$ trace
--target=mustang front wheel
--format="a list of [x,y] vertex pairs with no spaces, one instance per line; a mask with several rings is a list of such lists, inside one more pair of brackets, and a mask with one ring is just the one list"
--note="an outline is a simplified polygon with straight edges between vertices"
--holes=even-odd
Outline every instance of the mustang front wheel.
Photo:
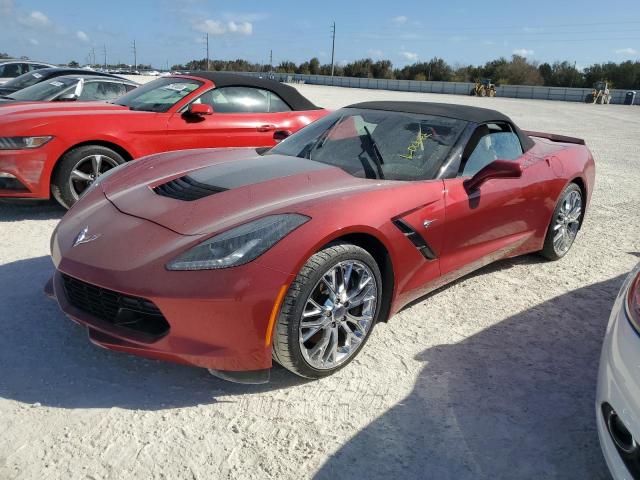
[[125,162],[124,158],[116,152],[106,147],[98,145],[88,145],[73,149],[63,156],[56,170],[51,187],[53,196],[62,206],[69,208],[76,202],[93,181],[108,170]]
[[297,375],[309,378],[320,378],[331,374],[344,366],[354,358],[367,340],[374,326],[381,305],[382,284],[380,271],[376,262],[367,251],[353,244],[342,243],[329,246],[312,256],[303,267],[290,287],[284,300],[274,336],[273,355],[277,362]]

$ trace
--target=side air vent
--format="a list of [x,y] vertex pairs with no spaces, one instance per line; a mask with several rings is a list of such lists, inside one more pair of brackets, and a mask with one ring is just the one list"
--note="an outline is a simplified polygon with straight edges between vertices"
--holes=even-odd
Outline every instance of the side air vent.
[[193,179],[187,175],[185,175],[153,188],[154,192],[159,195],[183,201],[194,201],[227,190],[227,189],[201,183]]
[[421,235],[408,224],[408,223],[401,219],[396,219],[392,221],[396,227],[407,237],[426,259],[433,260],[437,258],[436,254],[434,253],[432,249]]

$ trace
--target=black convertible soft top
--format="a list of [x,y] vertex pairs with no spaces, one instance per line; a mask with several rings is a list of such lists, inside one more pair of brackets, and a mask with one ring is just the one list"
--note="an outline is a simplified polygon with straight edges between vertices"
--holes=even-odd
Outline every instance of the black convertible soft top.
[[222,72],[195,71],[185,75],[197,77],[210,80],[214,83],[216,87],[239,86],[245,86],[259,88],[271,91],[277,95],[295,111],[317,110],[322,108],[315,105],[301,94],[295,88],[273,80],[246,75]]
[[519,137],[524,151],[529,150],[534,144],[533,140],[526,135],[509,117],[497,111],[489,109],[464,105],[426,102],[392,101],[369,101],[350,105],[345,108],[354,108],[400,112],[439,116],[472,122],[479,124],[493,122],[506,122],[510,124]]

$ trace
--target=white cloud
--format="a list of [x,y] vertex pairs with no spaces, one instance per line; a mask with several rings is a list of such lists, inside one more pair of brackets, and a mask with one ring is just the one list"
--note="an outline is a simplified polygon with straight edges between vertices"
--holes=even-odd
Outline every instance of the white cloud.
[[84,42],[89,42],[89,38],[87,34],[83,31],[82,30],[78,30],[76,33],[76,37],[80,40]]
[[484,45],[488,45],[489,46],[497,44],[494,41],[490,40],[485,40],[481,43]]
[[33,38],[29,38],[29,43],[34,46],[39,45],[39,41],[37,39]]
[[45,14],[40,11],[32,11],[28,16],[24,17],[19,17],[18,22],[26,26],[34,28],[40,28],[47,27],[51,25],[51,21]]
[[615,50],[615,53],[622,55],[633,56],[638,55],[638,51],[630,47],[626,47],[628,48],[623,48]]
[[253,31],[253,27],[252,23],[247,21],[239,22],[229,21],[227,24],[228,31],[232,33],[237,33],[243,35],[251,35]]
[[418,59],[418,54],[414,52],[402,51],[401,50],[400,54],[405,60],[416,62]]
[[397,16],[392,19],[392,23],[393,23],[396,25],[401,25],[405,24],[408,20],[409,19],[405,16],[401,15],[402,16]]
[[251,35],[253,31],[253,27],[252,23],[247,21],[239,22],[232,21],[224,22],[217,20],[208,19],[202,22],[194,24],[194,28],[199,31],[213,35],[223,35],[229,33],[243,35]]
[[519,48],[521,49],[517,49],[513,50],[513,54],[518,55],[524,57],[528,57],[533,56],[535,52],[533,50],[524,48]]
[[223,18],[228,21],[243,22],[248,22],[252,23],[262,21],[268,19],[271,15],[264,13],[242,13],[230,12],[226,12],[222,14]]
[[369,49],[367,52],[368,55],[372,57],[382,57],[384,54],[382,50],[376,49]]

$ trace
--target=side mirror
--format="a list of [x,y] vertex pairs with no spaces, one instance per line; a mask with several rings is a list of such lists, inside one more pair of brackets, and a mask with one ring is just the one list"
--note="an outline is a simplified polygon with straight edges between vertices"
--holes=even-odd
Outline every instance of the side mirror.
[[522,175],[522,169],[520,164],[514,161],[500,160],[495,160],[495,161],[487,165],[469,179],[464,181],[463,185],[468,192],[476,190],[484,183],[490,179],[507,178],[520,178]]
[[79,98],[78,97],[75,93],[67,93],[65,94],[60,96],[56,98],[56,101],[62,101],[64,102],[75,101]]
[[189,107],[188,111],[187,111],[189,115],[195,116],[199,116],[212,115],[214,111],[210,105],[203,103],[192,103]]

